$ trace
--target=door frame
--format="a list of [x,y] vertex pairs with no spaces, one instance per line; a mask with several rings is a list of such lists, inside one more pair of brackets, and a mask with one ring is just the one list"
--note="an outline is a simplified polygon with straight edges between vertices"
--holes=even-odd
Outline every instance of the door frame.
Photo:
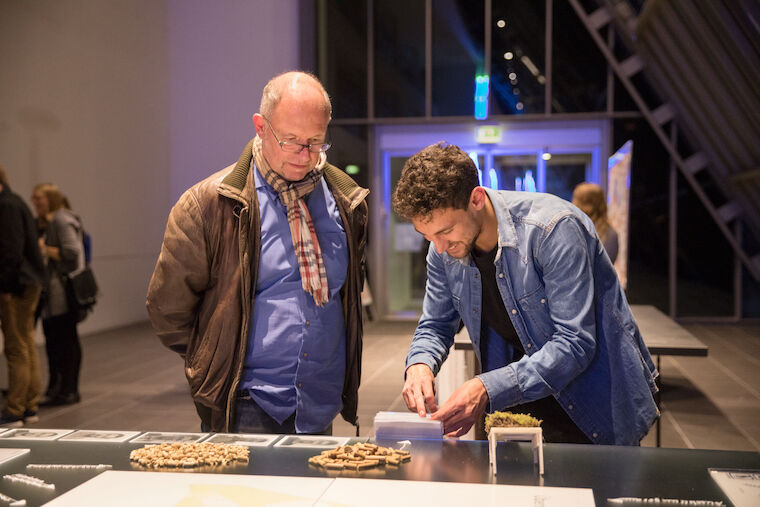
[[[473,122],[432,124],[383,124],[374,127],[371,177],[370,222],[369,272],[374,304],[374,314],[382,318],[394,318],[387,314],[389,297],[388,266],[391,244],[390,237],[391,203],[390,158],[394,156],[410,156],[427,146],[442,141],[459,146],[467,152],[474,151],[486,152],[486,168],[493,155],[516,153],[538,153],[537,181],[545,182],[543,174],[538,174],[546,167],[540,153],[547,150],[551,153],[592,153],[592,162],[588,179],[606,188],[606,164],[611,151],[611,125],[609,120],[594,120],[552,121]],[[476,129],[485,125],[496,126],[501,130],[501,140],[496,143],[478,143],[476,139]],[[536,189],[543,191],[543,184]]]

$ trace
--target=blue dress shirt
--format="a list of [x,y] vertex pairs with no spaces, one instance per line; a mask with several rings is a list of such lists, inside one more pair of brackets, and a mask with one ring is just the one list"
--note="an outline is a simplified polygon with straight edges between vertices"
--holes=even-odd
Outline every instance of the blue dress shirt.
[[241,387],[249,391],[254,401],[280,424],[296,411],[296,431],[300,433],[321,432],[329,425],[342,408],[341,396],[345,373],[345,329],[340,290],[346,280],[348,261],[347,240],[336,203],[323,178],[313,191],[305,198],[321,248],[326,270],[329,290],[329,301],[321,308],[316,305],[312,296],[303,289],[286,214],[286,207],[281,203],[278,193],[266,182],[257,169],[254,175],[260,212],[261,234],[261,250],[250,331]]

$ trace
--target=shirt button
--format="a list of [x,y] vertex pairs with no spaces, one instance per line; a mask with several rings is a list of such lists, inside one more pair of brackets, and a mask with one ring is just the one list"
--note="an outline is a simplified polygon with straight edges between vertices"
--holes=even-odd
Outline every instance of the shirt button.
[[598,436],[598,433],[594,432],[593,434],[592,432],[592,437],[595,438],[599,437]]
[[298,382],[297,385],[297,387],[301,388],[302,387],[302,383],[300,382]]
[[304,358],[308,356],[308,354],[307,353],[303,353],[303,356]]
[[528,344],[527,347],[527,349],[530,349],[532,346],[532,344]]
[[543,304],[545,304],[546,300],[543,298],[539,301]]
[[310,325],[310,321],[308,320],[306,320],[305,323],[306,326],[309,326]]
[[474,276],[475,279],[478,279],[479,277],[479,273],[476,273]]
[[504,274],[503,273],[499,273],[498,277],[502,279],[504,278]]
[[516,309],[512,309],[511,312],[513,314],[517,314],[517,310]]
[[574,406],[571,404],[568,405],[568,410],[573,410]]
[[478,311],[477,308],[473,308],[473,314],[477,314]]

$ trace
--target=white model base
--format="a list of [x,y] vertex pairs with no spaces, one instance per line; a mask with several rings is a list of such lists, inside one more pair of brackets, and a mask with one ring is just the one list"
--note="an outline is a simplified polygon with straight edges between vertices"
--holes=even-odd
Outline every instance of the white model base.
[[496,453],[497,441],[529,441],[532,443],[534,463],[538,463],[540,476],[544,474],[543,450],[542,428],[538,427],[492,427],[489,432],[489,464],[494,475],[497,473]]

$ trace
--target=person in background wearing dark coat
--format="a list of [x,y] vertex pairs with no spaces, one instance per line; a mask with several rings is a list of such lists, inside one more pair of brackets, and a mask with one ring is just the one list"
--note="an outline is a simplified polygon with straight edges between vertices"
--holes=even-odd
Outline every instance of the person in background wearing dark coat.
[[47,293],[41,314],[50,371],[50,390],[40,404],[44,406],[66,405],[80,402],[78,383],[82,357],[82,352],[77,329],[79,309],[69,307],[66,291],[66,277],[86,263],[82,238],[83,228],[79,217],[64,207],[64,197],[56,185],[48,185],[42,188],[48,201],[47,226],[45,237],[40,239],[40,246],[47,264]]
[[11,427],[20,427],[26,422],[38,421],[37,412],[41,389],[39,361],[36,345],[34,341],[34,316],[45,276],[45,269],[38,245],[34,219],[28,207],[20,197],[11,191],[5,170],[0,166],[0,318],[4,339],[4,349],[8,367],[9,387],[0,418],[0,426]]

